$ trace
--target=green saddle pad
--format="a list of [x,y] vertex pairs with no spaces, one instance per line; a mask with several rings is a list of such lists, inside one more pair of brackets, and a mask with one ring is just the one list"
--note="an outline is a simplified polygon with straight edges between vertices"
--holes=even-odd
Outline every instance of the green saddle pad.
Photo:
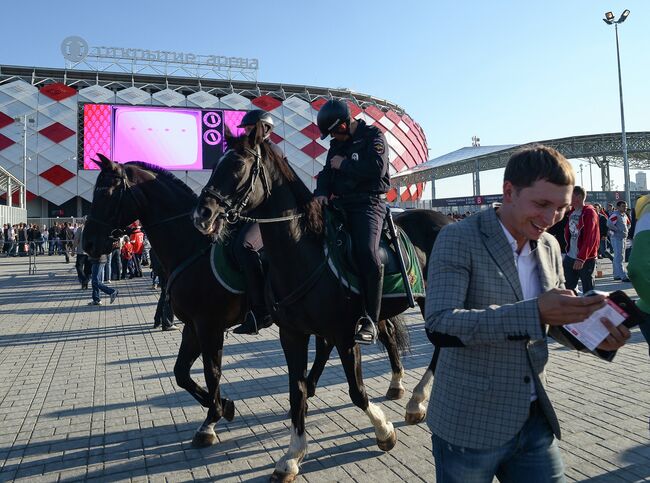
[[213,243],[210,256],[210,262],[212,271],[217,280],[229,291],[235,294],[243,294],[246,288],[244,275],[235,264],[231,256],[227,252],[229,248],[227,244],[221,242]]
[[[343,228],[342,217],[328,209],[325,213],[325,241],[324,248],[325,254],[328,258],[328,264],[330,269],[345,287],[354,293],[360,294],[360,282],[358,276],[348,260],[349,236]],[[389,264],[385,264],[385,269],[383,285],[383,298],[405,297],[406,295],[403,279],[400,271],[396,268],[386,271],[386,267],[399,267],[395,261],[398,255],[393,249],[386,234],[383,231],[379,250],[383,250],[382,259],[387,260],[394,258]],[[397,227],[403,252],[406,258],[407,277],[414,297],[424,297],[425,292],[424,279],[413,244],[401,228]]]

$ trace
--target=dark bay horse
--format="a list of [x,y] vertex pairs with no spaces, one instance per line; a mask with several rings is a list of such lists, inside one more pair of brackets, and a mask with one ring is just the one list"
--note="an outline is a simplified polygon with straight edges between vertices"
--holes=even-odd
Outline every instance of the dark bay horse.
[[[174,371],[177,384],[188,391],[209,413],[193,439],[193,446],[201,447],[216,443],[215,425],[222,416],[229,420],[234,418],[234,402],[220,397],[219,384],[224,333],[228,327],[240,323],[247,308],[245,299],[226,290],[212,274],[209,262],[211,238],[202,235],[195,230],[189,215],[198,200],[190,188],[172,174],[161,168],[137,162],[120,165],[99,154],[101,171],[97,179],[89,217],[84,228],[84,249],[93,257],[109,251],[111,233],[139,219],[167,274],[178,273],[169,290],[174,312],[185,324]],[[403,396],[401,381],[403,371],[398,352],[408,346],[403,341],[406,328],[400,320],[392,324],[381,323],[380,337],[387,349],[393,371],[393,377],[387,395],[390,400]],[[332,348],[323,338],[317,338],[315,359],[307,380],[309,396],[313,395]],[[191,366],[201,354],[207,391],[195,383],[190,376]]]
[[[354,324],[361,311],[359,297],[349,297],[341,288],[340,282],[328,268],[323,246],[321,210],[306,187],[297,177],[286,161],[275,154],[261,139],[261,125],[248,136],[229,137],[227,142],[230,148],[215,168],[207,185],[203,190],[193,214],[195,226],[203,233],[220,236],[224,228],[224,220],[252,217],[259,221],[269,266],[267,282],[267,300],[280,329],[280,339],[288,366],[292,425],[290,445],[287,452],[276,465],[272,480],[292,481],[299,472],[299,466],[306,453],[305,415],[308,393],[306,383],[308,344],[310,334],[321,336],[337,348],[346,376],[352,402],[366,413],[374,427],[379,448],[385,451],[392,449],[397,441],[396,431],[379,406],[369,402],[362,378],[360,348],[354,341]],[[447,218],[438,213],[421,210],[405,213],[396,219],[419,246],[418,256],[424,270],[434,239],[441,226],[448,223]],[[401,313],[409,307],[406,298],[388,298],[382,302],[381,319],[386,319]]]

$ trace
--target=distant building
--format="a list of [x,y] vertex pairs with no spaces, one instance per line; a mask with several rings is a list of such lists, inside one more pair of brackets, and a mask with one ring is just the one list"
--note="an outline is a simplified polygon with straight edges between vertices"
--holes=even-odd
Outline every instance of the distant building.
[[647,182],[646,173],[642,172],[637,172],[635,176],[636,182],[636,189],[642,191],[648,190],[647,186]]
[[637,185],[637,183],[633,181],[630,181],[630,191],[636,191],[638,190]]

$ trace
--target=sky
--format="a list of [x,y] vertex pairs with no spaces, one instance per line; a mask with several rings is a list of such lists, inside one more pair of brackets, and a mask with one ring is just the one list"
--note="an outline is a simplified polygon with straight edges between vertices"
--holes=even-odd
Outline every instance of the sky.
[[[89,44],[234,56],[260,59],[259,81],[346,88],[395,102],[425,129],[431,159],[470,144],[473,135],[479,136],[482,145],[512,144],[577,135],[621,131],[614,28],[601,21],[606,11],[613,11],[616,17],[626,8],[632,12],[619,31],[627,132],[650,130],[647,112],[650,105],[650,60],[650,3],[646,0],[586,0],[527,2],[504,0],[404,0],[400,2],[380,0],[325,4],[293,0],[226,2],[198,0],[191,2],[114,0],[107,4],[79,3],[77,8],[42,0],[3,4],[3,26],[0,30],[0,63],[9,65],[65,67],[59,44],[68,35],[81,35]],[[464,177],[436,182],[437,197],[472,195],[471,181]],[[483,194],[500,192],[500,173],[485,173],[481,178]],[[613,181],[623,189],[622,170],[613,169]]]

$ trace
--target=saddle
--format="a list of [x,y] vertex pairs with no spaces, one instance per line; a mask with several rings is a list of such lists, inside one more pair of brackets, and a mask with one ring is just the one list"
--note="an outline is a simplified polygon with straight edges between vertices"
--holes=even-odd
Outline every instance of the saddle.
[[[351,237],[345,227],[345,214],[340,210],[329,206],[325,211],[325,237],[324,250],[327,257],[330,270],[338,277],[343,286],[354,293],[360,293],[360,285],[358,276],[359,270],[355,260]],[[391,241],[386,222],[384,222],[379,248],[379,256],[384,268],[384,276],[383,297],[401,297],[406,295],[403,279],[401,273],[398,255]],[[412,243],[406,234],[398,227],[400,242],[405,258],[405,267],[414,297],[424,296],[424,278]]]

